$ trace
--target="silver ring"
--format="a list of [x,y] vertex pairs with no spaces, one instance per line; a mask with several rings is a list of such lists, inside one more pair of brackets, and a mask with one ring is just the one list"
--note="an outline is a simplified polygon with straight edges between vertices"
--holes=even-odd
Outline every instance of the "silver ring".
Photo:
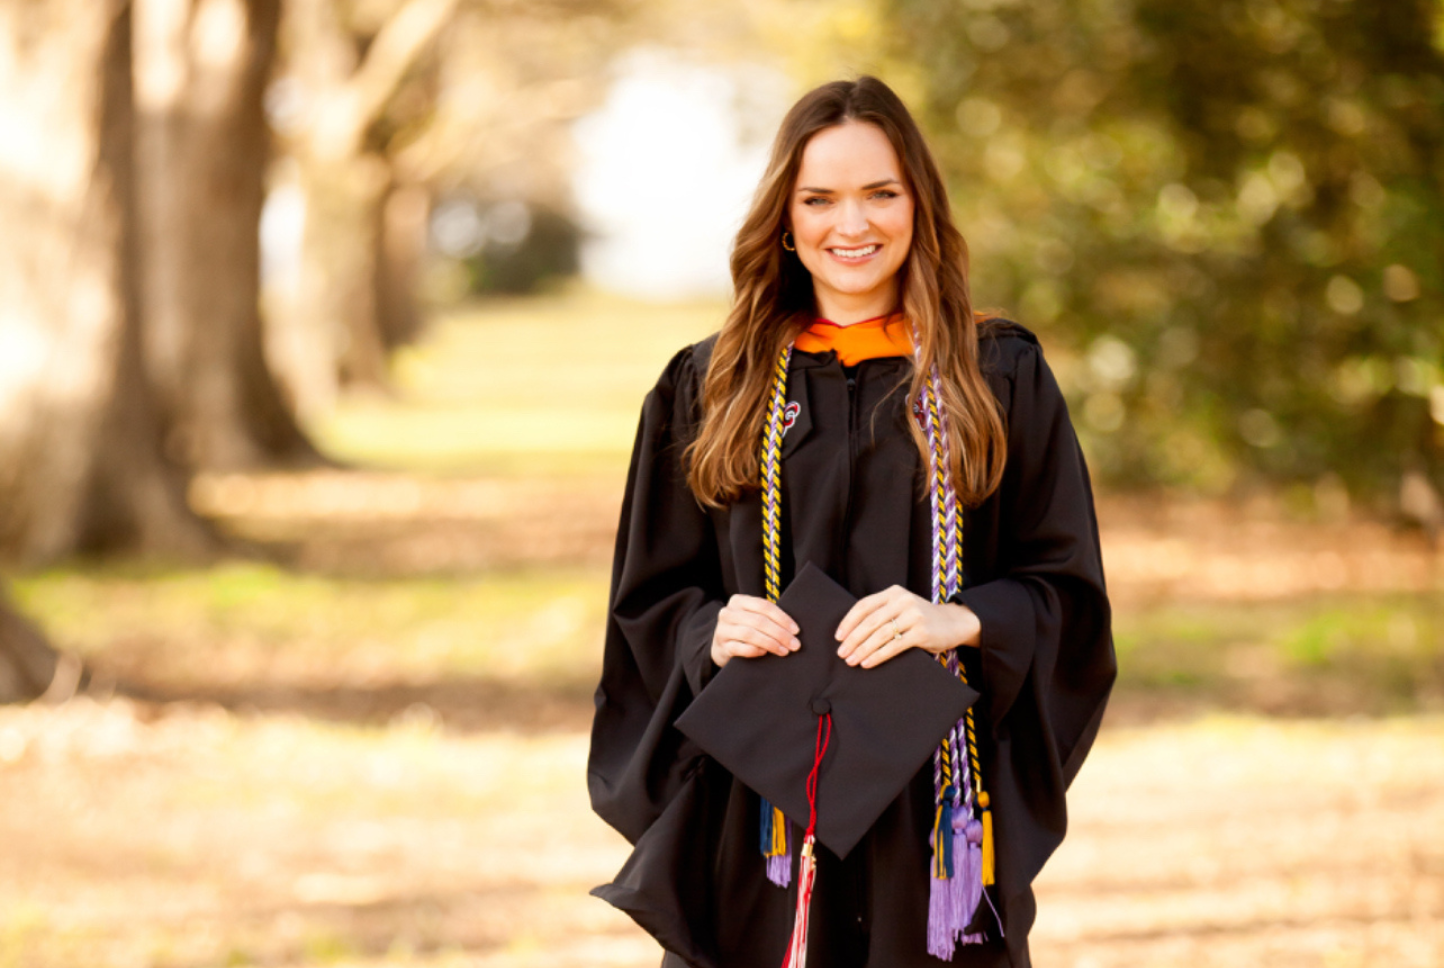
[[895,639],[903,637],[903,633],[898,626],[895,617],[889,620],[894,630],[894,637]]

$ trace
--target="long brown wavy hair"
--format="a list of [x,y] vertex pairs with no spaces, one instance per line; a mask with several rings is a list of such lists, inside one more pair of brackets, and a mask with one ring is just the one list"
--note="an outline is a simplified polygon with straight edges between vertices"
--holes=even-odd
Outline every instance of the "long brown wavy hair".
[[[758,484],[760,444],[767,397],[778,353],[814,320],[813,278],[794,253],[779,244],[805,146],[819,131],[849,122],[871,123],[885,133],[897,155],[915,204],[911,249],[898,275],[903,310],[917,333],[919,364],[912,374],[909,399],[917,398],[934,363],[939,370],[941,403],[947,416],[951,480],[964,505],[977,506],[1000,485],[1006,456],[1006,429],[996,400],[981,374],[978,361],[978,329],[989,317],[973,312],[969,283],[969,257],[966,242],[952,222],[944,182],[914,120],[896,94],[876,77],[864,76],[854,81],[835,81],[812,90],[794,105],[780,126],[766,171],[731,251],[734,303],[717,339],[703,385],[701,428],[686,450],[688,484],[699,501],[714,508],[729,504]],[[907,421],[925,466],[928,444],[916,421]]]

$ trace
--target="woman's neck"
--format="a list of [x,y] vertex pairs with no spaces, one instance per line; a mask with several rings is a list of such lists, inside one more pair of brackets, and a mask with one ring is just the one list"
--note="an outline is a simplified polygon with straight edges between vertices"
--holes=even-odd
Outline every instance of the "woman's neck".
[[847,327],[861,323],[870,322],[897,314],[900,310],[894,304],[849,312],[839,310],[835,307],[831,310],[825,310],[820,306],[816,318],[840,327]]
[[896,286],[891,291],[881,294],[873,292],[854,300],[837,293],[815,293],[816,315],[838,326],[844,327],[890,315],[900,310]]

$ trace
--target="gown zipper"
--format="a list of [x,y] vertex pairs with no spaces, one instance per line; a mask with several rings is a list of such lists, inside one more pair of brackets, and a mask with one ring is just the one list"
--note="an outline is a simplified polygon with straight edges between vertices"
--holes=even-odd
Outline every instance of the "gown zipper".
[[860,395],[857,389],[857,378],[860,372],[861,363],[850,373],[843,368],[846,384],[848,403],[848,439],[846,484],[847,490],[843,516],[841,521],[838,547],[842,549],[840,568],[842,573],[839,577],[840,583],[847,587],[850,580],[848,561],[848,553],[849,543],[847,539],[852,523],[854,504],[854,475],[857,457],[857,400]]

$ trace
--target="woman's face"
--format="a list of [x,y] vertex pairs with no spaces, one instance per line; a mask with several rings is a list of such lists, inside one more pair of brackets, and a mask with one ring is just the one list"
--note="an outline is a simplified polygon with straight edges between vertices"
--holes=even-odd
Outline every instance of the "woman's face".
[[912,238],[914,201],[903,179],[902,166],[887,136],[875,124],[851,121],[819,131],[806,145],[788,208],[789,228],[795,240],[796,254],[812,276],[818,314],[838,324],[857,322],[889,313],[897,307],[897,273],[908,257]]

